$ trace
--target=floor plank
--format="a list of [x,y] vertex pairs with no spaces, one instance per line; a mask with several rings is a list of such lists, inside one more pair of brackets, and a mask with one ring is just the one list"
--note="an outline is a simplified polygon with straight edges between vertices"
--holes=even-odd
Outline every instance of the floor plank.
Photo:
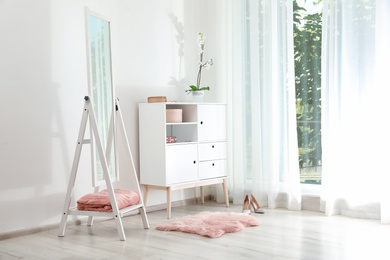
[[241,205],[232,205],[227,209],[224,204],[218,204],[210,201],[203,204],[189,205],[172,208],[172,220],[166,219],[166,210],[147,213],[151,229],[144,229],[140,215],[128,216],[123,219],[127,241],[119,241],[117,231],[113,220],[96,222],[91,228],[84,224],[77,226],[71,226],[66,229],[65,237],[58,237],[56,229],[8,239],[0,241],[0,259],[86,259],[232,259],[377,259],[390,259],[390,252],[387,241],[390,234],[390,225],[382,225],[379,221],[356,219],[340,216],[326,217],[321,212],[301,211],[289,211],[282,209],[269,210],[265,208],[265,215],[251,214],[261,221],[261,226],[247,228],[240,232],[231,234],[226,234],[219,238],[214,239],[178,232],[169,232],[159,231],[155,229],[157,225],[171,221],[177,217],[195,214],[202,211],[222,211],[241,212]]

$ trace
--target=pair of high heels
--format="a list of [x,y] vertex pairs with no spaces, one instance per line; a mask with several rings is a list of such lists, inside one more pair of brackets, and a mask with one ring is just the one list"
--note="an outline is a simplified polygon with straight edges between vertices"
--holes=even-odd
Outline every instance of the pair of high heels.
[[244,201],[242,212],[245,214],[249,214],[248,215],[252,213],[252,208],[253,210],[253,212],[260,214],[264,214],[264,210],[262,209],[257,201],[253,195],[251,194],[250,196],[246,195]]

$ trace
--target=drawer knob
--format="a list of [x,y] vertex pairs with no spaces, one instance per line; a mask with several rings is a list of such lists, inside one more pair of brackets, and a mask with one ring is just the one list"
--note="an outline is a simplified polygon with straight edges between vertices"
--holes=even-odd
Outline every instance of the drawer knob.
[[212,148],[214,148],[214,145],[212,145]]
[[212,162],[212,166],[215,166],[214,162],[213,164]]
[[200,121],[200,124],[203,124],[203,121]]
[[196,161],[194,159],[193,163],[196,164]]

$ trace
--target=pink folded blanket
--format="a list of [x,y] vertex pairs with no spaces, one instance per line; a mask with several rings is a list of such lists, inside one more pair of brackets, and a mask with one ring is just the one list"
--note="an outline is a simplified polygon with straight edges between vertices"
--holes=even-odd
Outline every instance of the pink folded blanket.
[[[103,190],[98,193],[87,194],[80,198],[77,202],[77,209],[80,210],[93,211],[108,212],[112,212],[112,207],[109,196],[108,190]],[[140,198],[138,193],[131,191],[119,189],[114,189],[114,191],[118,207],[118,210],[138,203]]]

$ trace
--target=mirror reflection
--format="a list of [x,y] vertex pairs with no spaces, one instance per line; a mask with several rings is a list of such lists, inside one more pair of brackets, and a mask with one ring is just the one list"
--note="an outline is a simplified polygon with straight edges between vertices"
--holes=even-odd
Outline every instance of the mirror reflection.
[[[88,58],[89,70],[89,93],[97,122],[99,134],[106,157],[109,169],[110,179],[117,179],[117,175],[115,158],[114,117],[114,100],[112,78],[111,56],[110,37],[110,24],[109,20],[105,19],[98,15],[86,9],[87,39]],[[92,134],[91,135],[93,140],[91,144],[93,157],[92,161],[93,179],[93,185],[98,186],[104,181],[102,163],[96,148],[96,141]]]

